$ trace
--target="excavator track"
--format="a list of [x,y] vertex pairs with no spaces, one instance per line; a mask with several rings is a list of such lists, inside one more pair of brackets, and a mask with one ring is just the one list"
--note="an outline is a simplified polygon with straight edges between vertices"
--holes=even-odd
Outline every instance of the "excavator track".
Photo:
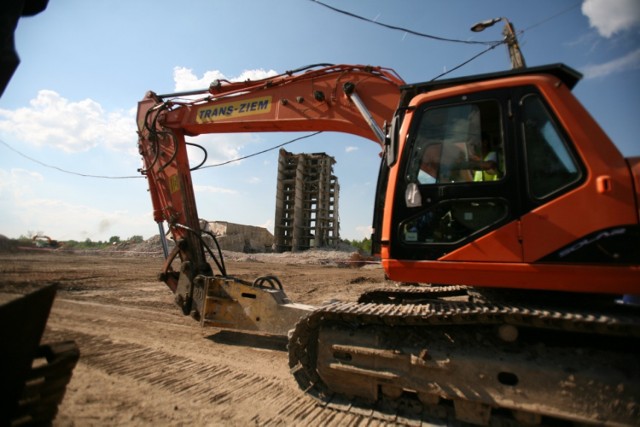
[[628,307],[616,306],[594,313],[573,309],[546,309],[525,305],[506,305],[452,301],[437,301],[425,304],[338,303],[318,309],[298,323],[289,340],[289,364],[301,388],[327,405],[370,411],[369,416],[383,419],[396,411],[413,423],[426,422],[486,425],[559,425],[577,423],[623,425],[637,425],[640,414],[640,315]]
[[358,303],[396,304],[419,303],[422,301],[426,301],[448,297],[466,296],[468,287],[462,286],[403,286],[401,287],[387,287],[369,290],[359,296]]

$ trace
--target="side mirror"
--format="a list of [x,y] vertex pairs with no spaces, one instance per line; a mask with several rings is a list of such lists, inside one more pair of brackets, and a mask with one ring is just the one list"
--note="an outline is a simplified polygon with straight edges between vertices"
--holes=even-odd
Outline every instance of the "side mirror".
[[386,138],[386,149],[385,151],[387,168],[394,165],[397,159],[398,142],[399,136],[399,131],[401,122],[400,119],[400,115],[396,112],[391,123],[390,130]]

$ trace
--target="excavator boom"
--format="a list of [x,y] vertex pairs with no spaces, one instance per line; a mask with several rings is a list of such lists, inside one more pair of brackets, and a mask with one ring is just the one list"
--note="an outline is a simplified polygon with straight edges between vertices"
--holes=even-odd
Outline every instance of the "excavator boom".
[[[151,129],[149,120],[155,118],[155,114],[147,114],[152,108],[166,111],[162,124],[165,128],[191,136],[208,133],[323,131],[337,131],[361,136],[382,144],[380,129],[393,114],[398,104],[400,94],[399,87],[405,83],[394,71],[380,67],[336,65],[294,71],[257,81],[238,82],[214,81],[206,92],[196,91],[163,95],[159,96],[149,92],[141,103],[138,112],[138,127]],[[201,99],[182,102],[176,97],[204,95]],[[374,105],[365,118],[358,106]]]

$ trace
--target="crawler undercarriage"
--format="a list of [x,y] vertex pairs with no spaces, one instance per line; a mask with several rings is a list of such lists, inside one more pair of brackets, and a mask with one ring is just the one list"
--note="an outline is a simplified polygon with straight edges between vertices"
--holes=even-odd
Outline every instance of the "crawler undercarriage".
[[368,417],[402,416],[414,422],[485,425],[637,425],[640,418],[640,317],[636,305],[623,304],[612,296],[433,285],[403,285],[364,292],[357,302],[337,302],[319,308],[290,302],[278,278],[271,276],[259,278],[252,283],[230,277],[198,276],[192,282],[182,280],[176,300],[179,306],[185,295],[194,295],[191,313],[205,326],[239,329],[289,337],[289,365],[300,387],[324,404],[342,409],[366,411]]
[[374,409],[380,414],[402,408],[412,419],[476,424],[551,425],[576,423],[622,425],[635,425],[640,417],[639,318],[626,307],[614,304],[598,304],[599,312],[583,310],[579,301],[569,307],[546,303],[543,309],[536,302],[539,298],[528,298],[528,303],[492,303],[477,295],[469,297],[463,287],[411,287],[370,291],[363,295],[358,303],[338,303],[318,309],[298,323],[289,340],[290,365],[301,387],[323,401]]

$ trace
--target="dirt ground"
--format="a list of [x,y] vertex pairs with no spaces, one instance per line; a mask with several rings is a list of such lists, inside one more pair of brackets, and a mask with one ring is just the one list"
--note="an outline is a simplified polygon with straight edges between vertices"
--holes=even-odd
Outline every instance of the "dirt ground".
[[[53,426],[135,425],[368,425],[381,423],[362,414],[343,412],[324,407],[302,392],[288,370],[286,344],[284,340],[201,327],[194,319],[184,316],[174,304],[171,290],[155,279],[163,260],[158,256],[115,251],[111,254],[82,254],[59,250],[53,251],[0,252],[0,297],[27,292],[36,285],[54,282],[58,283],[58,291],[42,342],[75,340],[80,348],[81,355]],[[350,269],[348,252],[321,251],[301,254],[228,254],[226,261],[228,273],[248,281],[264,275],[274,275],[280,278],[290,299],[295,302],[319,305],[333,299],[353,301],[365,290],[386,285],[381,267],[374,263]]]

